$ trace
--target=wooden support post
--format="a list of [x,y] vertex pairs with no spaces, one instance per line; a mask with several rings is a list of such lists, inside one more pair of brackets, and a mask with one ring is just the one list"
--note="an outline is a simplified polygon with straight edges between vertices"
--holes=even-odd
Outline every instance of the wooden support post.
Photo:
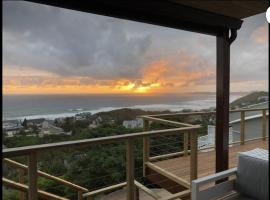
[[135,189],[135,200],[139,200],[139,188],[137,186]]
[[83,200],[83,192],[80,190],[78,190],[78,200]]
[[266,138],[266,121],[267,123],[266,114],[266,110],[262,110],[262,138],[265,142]]
[[127,144],[126,159],[127,163],[126,164],[126,170],[127,188],[127,200],[134,200],[135,194],[134,174],[134,141],[132,139],[128,139]]
[[244,145],[245,141],[245,111],[241,111],[241,117],[240,132],[240,139],[241,145]]
[[37,177],[38,179],[37,160],[37,156],[36,152],[32,152],[29,156],[28,173],[29,190],[28,193],[28,200],[37,200],[38,198]]
[[216,41],[217,47],[217,60],[216,83],[216,137],[215,135],[216,141],[216,172],[220,172],[228,169],[229,143],[229,99],[230,77],[230,49],[229,30],[227,29],[222,30],[217,36],[217,43]]
[[188,132],[185,132],[184,135],[184,156],[188,156],[188,152],[189,138]]
[[190,150],[191,148],[190,153],[190,183],[193,180],[197,179],[197,169],[198,165],[197,160],[197,155],[198,151],[197,153],[198,148],[197,139],[197,132],[193,131],[190,131]]
[[[146,167],[145,162],[146,164],[149,160],[150,154],[150,138],[146,136],[144,137],[143,138],[143,176],[146,177]],[[144,119],[144,124],[143,122],[144,126],[144,131],[148,131],[149,129],[149,121]]]
[[[25,176],[24,178],[25,174],[25,171],[22,169],[18,169],[17,172],[18,170],[19,178],[19,183],[24,184],[25,184]],[[25,192],[21,191],[19,193],[19,200],[26,200],[26,196]]]

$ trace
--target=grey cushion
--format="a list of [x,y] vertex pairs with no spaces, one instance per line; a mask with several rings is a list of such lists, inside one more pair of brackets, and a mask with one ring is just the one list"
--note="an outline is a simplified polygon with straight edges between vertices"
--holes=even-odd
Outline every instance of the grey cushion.
[[269,183],[268,173],[269,165],[269,161],[264,160],[252,157],[246,155],[240,154],[238,158],[237,176],[236,183],[236,189],[243,195],[254,199],[261,200],[268,200],[269,198],[269,189],[268,191]]

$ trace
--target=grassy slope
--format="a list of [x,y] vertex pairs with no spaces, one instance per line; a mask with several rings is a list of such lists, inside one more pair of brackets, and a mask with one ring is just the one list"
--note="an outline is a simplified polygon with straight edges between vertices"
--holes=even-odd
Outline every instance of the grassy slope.
[[[249,105],[260,103],[266,101],[264,100],[258,100],[258,97],[263,96],[267,96],[270,94],[267,92],[263,91],[259,91],[257,92],[253,92],[232,102],[231,105],[233,107],[237,106],[239,107],[243,107]],[[243,104],[244,102],[244,106]]]

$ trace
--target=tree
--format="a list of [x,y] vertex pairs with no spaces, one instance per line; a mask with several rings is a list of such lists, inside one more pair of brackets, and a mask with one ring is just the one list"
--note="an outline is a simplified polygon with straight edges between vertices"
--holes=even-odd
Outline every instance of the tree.
[[26,128],[27,128],[27,119],[25,118],[22,124],[23,127]]
[[74,122],[73,122],[72,118],[68,117],[66,118],[65,118],[64,122],[61,126],[65,132],[68,132],[72,130],[74,126]]
[[26,135],[26,133],[24,129],[20,129],[19,133],[17,134],[22,135]]
[[34,134],[38,135],[39,131],[37,126],[35,125],[33,125],[32,130]]

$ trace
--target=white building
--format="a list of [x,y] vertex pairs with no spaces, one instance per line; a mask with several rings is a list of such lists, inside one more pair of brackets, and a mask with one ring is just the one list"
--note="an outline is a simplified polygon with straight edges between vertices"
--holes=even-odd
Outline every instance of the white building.
[[48,129],[50,125],[48,121],[46,121],[46,120],[41,123],[41,128],[44,129]]
[[136,120],[127,120],[123,121],[122,125],[126,128],[142,128],[143,126],[143,119],[139,118],[134,119]]
[[262,101],[260,100],[267,101],[269,100],[269,97],[267,96],[260,96],[256,99],[260,101]]
[[[262,137],[262,112],[260,109],[259,111],[255,111],[245,112],[245,139],[252,139]],[[240,113],[238,112],[231,112],[229,116],[229,121],[230,119],[229,126],[230,124],[229,135],[229,143],[240,141],[240,134],[241,124]],[[199,149],[212,146],[215,144],[215,126],[208,125],[208,128],[207,135],[199,137],[198,140],[198,147]],[[244,108],[247,108],[245,109],[252,108],[267,108],[269,104],[269,102],[264,102],[262,103],[254,104]],[[266,134],[268,137],[269,133],[269,129],[268,131],[269,123],[269,114],[267,111],[266,115],[267,119],[266,124]]]
[[4,121],[2,125],[3,131],[4,129],[8,137],[12,137],[19,132],[22,127],[22,126],[18,120],[11,120],[7,121]]
[[[201,149],[209,147],[214,147],[215,143],[215,126],[213,125],[208,125],[207,135],[199,137],[198,138],[198,149]],[[229,143],[232,143],[233,139],[233,129],[230,125],[229,130]]]
[[[262,114],[255,114],[257,115],[247,116],[245,118],[245,139],[252,139],[262,137]],[[242,119],[237,119],[230,122],[230,124],[234,131],[233,137],[233,141],[239,141],[240,139],[241,120]],[[269,115],[267,112],[266,116],[267,120],[266,121],[266,134],[268,137],[268,132],[269,132],[268,128],[269,126],[269,122],[268,117],[269,119]]]

